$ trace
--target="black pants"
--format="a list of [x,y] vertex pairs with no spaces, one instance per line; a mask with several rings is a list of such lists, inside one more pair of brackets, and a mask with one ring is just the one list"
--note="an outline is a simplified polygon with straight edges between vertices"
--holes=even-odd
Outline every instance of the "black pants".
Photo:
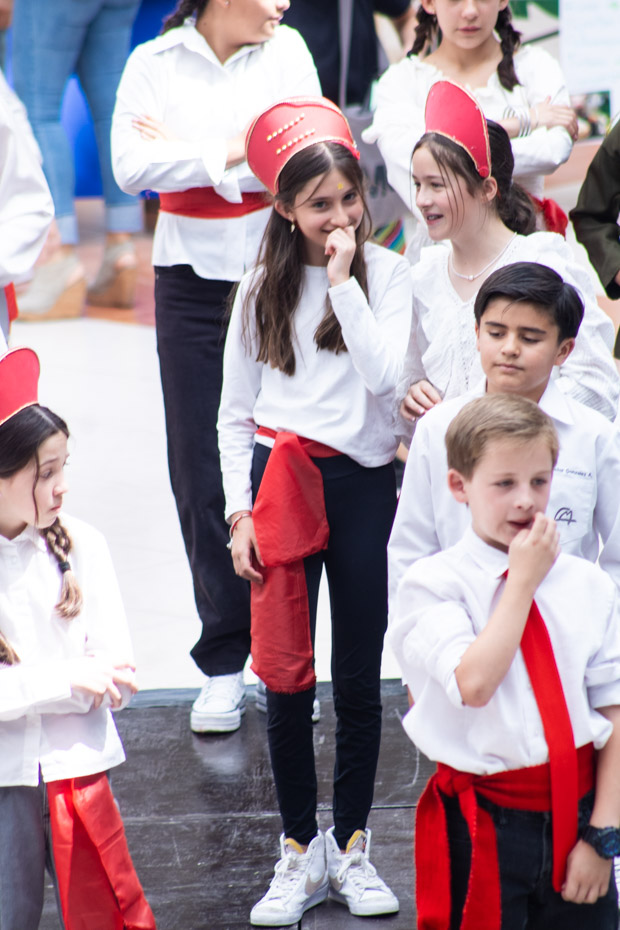
[[165,410],[170,477],[193,579],[196,604],[203,628],[201,637],[190,653],[205,675],[234,673],[242,670],[249,654],[250,634],[249,584],[235,575],[226,543],[228,539],[216,428],[222,383],[222,360],[226,329],[225,316],[226,304],[233,282],[200,279],[189,265],[155,268],[155,300],[157,341]]
[[[330,596],[332,627],[331,675],[337,721],[333,798],[335,837],[342,849],[356,829],[364,829],[372,802],[381,731],[380,665],[387,619],[387,544],[395,512],[396,498],[393,465],[366,469],[345,456],[313,460],[322,473],[330,534],[328,549],[305,560],[312,638],[314,642],[319,585],[323,564],[326,570]],[[273,772],[285,835],[305,845],[316,835],[317,785],[311,716],[315,688],[292,695],[267,692],[268,738]],[[252,482],[255,496],[270,452],[269,448],[256,444],[254,455]]]

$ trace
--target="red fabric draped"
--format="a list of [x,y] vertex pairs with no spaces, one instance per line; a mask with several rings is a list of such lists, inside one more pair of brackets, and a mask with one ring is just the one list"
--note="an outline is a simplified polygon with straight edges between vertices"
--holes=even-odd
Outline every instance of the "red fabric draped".
[[419,802],[416,823],[416,857],[418,924],[419,930],[448,930],[450,922],[450,892],[448,839],[444,813],[439,792],[458,797],[461,810],[468,826],[472,843],[472,857],[467,897],[460,930],[499,930],[501,923],[500,888],[494,825],[489,814],[478,805],[476,795],[480,794],[503,806],[531,810],[552,810],[553,886],[559,893],[565,876],[567,857],[577,840],[578,801],[593,785],[594,758],[591,743],[577,752],[569,714],[549,634],[537,605],[533,600],[521,641],[521,649],[543,725],[550,761],[545,765],[487,776],[459,772],[441,763]]
[[16,296],[15,287],[12,282],[4,287],[4,292],[8,310],[8,317],[10,322],[14,321],[18,315],[18,306]]
[[67,930],[156,930],[155,920],[136,874],[127,845],[122,820],[105,774],[101,773],[91,776],[53,781],[47,784],[53,851],[64,923]]
[[248,192],[242,193],[242,203],[233,203],[220,196],[212,187],[187,189],[185,192],[159,193],[160,211],[189,217],[206,218],[230,218],[242,216],[270,206],[270,201],[266,192]]
[[568,224],[568,217],[556,201],[550,198],[546,198],[540,199],[530,195],[531,200],[542,213],[545,225],[547,231],[558,233],[565,237]]
[[307,591],[303,559],[328,547],[329,530],[325,510],[322,475],[310,457],[329,457],[341,454],[329,447],[285,431],[276,432],[261,427],[258,433],[275,437],[275,443],[268,460],[252,513],[257,542],[265,568],[259,567],[265,583],[251,585],[251,639],[252,669],[273,692],[294,693],[307,690],[315,684]]

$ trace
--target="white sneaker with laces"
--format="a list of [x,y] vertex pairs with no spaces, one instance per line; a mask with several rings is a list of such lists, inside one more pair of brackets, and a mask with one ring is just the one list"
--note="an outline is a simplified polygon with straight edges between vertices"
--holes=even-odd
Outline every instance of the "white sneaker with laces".
[[[266,684],[259,678],[256,685],[256,709],[261,713],[267,713],[267,705]],[[313,703],[312,722],[315,724],[320,721],[321,713],[320,703],[316,696]]]
[[280,927],[298,923],[308,909],[326,900],[329,888],[325,857],[325,836],[320,830],[304,854],[298,843],[282,834],[280,838],[281,856],[275,867],[274,877],[266,894],[252,909],[250,916],[250,923],[255,926]]
[[340,849],[334,837],[334,826],[325,835],[327,863],[330,887],[329,891],[330,897],[348,906],[350,913],[356,916],[371,916],[394,913],[399,910],[399,903],[397,898],[379,876],[369,860],[371,831],[358,830],[350,837],[344,854]]
[[243,672],[213,676],[208,678],[199,695],[193,704],[190,717],[190,725],[193,732],[200,733],[210,732],[217,733],[233,732],[240,727],[241,717],[245,712],[245,702],[246,698]]

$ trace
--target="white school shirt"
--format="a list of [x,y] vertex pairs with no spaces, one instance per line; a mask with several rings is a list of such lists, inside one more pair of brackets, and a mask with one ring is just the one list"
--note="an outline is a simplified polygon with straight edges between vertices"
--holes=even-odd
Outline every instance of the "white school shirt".
[[[411,269],[414,297],[411,335],[401,384],[395,398],[400,402],[411,384],[423,378],[431,382],[445,399],[461,395],[475,385],[483,376],[475,339],[474,296],[463,302],[450,281],[448,265],[451,245],[440,245],[423,249],[420,262]],[[574,261],[570,248],[560,234],[537,231],[527,236],[516,235],[492,270],[520,261],[538,262],[553,269],[567,282],[575,286],[584,302],[585,310],[574,350],[555,377],[560,390],[613,420],[617,413],[620,394],[620,379],[612,356],[614,329],[611,320],[598,305],[587,272]],[[411,434],[412,426],[399,418],[404,442]]]
[[[17,665],[0,667],[0,786],[39,784],[39,766],[44,782],[99,773],[125,761],[123,748],[109,707],[94,708],[92,696],[71,692],[70,679],[71,661],[90,653],[104,657],[117,664],[134,662],[126,619],[108,548],[101,534],[86,524],[63,514],[62,521],[74,543],[69,559],[85,599],[80,614],[71,620],[62,619],[53,609],[60,595],[61,577],[56,559],[50,555],[40,534],[30,526],[12,541],[0,536],[0,630],[21,659]],[[124,705],[129,701],[129,690],[123,687]]]
[[[429,90],[433,84],[446,78],[440,70],[417,56],[408,56],[389,67],[378,83],[376,94],[376,108],[372,126],[363,133],[366,142],[377,142],[387,168],[388,179],[410,210],[416,206],[411,174],[411,160],[414,147],[425,131],[424,111]],[[520,48],[514,56],[515,71],[520,81],[511,92],[502,86],[495,70],[484,87],[465,86],[476,98],[486,118],[496,121],[502,121],[507,106],[518,109],[529,108],[550,96],[554,104],[570,106],[570,98],[560,66],[548,52],[536,46],[527,45]],[[514,178],[538,199],[543,196],[544,176],[551,173],[570,156],[572,145],[570,134],[561,127],[546,128],[540,127],[526,137],[510,139],[515,161]]]
[[[293,377],[256,360],[257,348],[254,319],[251,315],[250,340],[246,346],[242,337],[242,302],[256,271],[243,277],[233,307],[224,353],[223,389],[218,421],[219,443],[226,502],[226,515],[252,508],[251,463],[257,426],[289,431],[335,448],[365,467],[378,467],[392,461],[398,444],[393,432],[391,415],[395,385],[399,381],[410,324],[411,286],[408,262],[400,256],[374,244],[365,244],[369,300],[353,277],[335,287],[329,287],[326,267],[305,266],[302,293],[293,317],[296,369]],[[337,353],[317,348],[313,335],[325,312],[325,300],[328,293],[348,351]]]
[[[595,562],[599,556],[599,533],[602,543],[599,564],[612,578],[620,592],[620,430],[603,416],[563,394],[551,380],[539,402],[540,408],[551,417],[558,433],[560,444],[559,458],[553,476],[547,514],[557,522],[562,551]],[[464,396],[437,404],[419,420],[407,461],[396,515],[388,547],[388,568],[391,616],[394,609],[398,585],[408,567],[416,560],[455,545],[471,522],[469,507],[455,500],[447,485],[447,460],[445,436],[449,424],[466,403],[486,393],[486,378]]]
[[[542,764],[549,759],[540,715],[520,648],[495,694],[484,707],[474,708],[463,704],[454,673],[466,650],[485,627],[506,585],[502,575],[508,567],[508,554],[485,543],[469,527],[461,541],[449,549],[419,561],[407,570],[399,590],[395,621],[387,634],[415,702],[403,721],[406,732],[426,756],[460,770],[483,775]],[[538,588],[535,599],[549,633],[570,716],[576,748],[591,742],[599,750],[608,740],[613,726],[595,708],[620,705],[620,608],[616,587],[606,573],[586,560],[562,553]]]
[[[232,203],[241,203],[243,193],[265,190],[245,162],[226,171],[227,141],[242,131],[255,116],[284,97],[322,93],[312,58],[300,34],[285,25],[277,26],[273,38],[260,45],[245,45],[222,64],[189,17],[184,24],[135,48],[129,57],[119,85],[112,124],[112,165],[117,183],[125,191],[135,195],[146,189],[162,192],[177,192],[196,187],[213,187],[220,196]],[[238,281],[255,262],[260,240],[271,211],[267,208],[239,217],[220,219],[187,217],[160,212],[153,241],[153,264],[164,266],[189,263],[198,276],[208,279]],[[147,141],[131,125],[132,118],[145,114],[164,122],[176,139]]]

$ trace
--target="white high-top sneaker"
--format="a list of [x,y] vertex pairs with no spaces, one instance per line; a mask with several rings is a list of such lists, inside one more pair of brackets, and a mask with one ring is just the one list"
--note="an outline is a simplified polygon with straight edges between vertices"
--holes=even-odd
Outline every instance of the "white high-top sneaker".
[[281,857],[275,867],[274,877],[266,894],[252,909],[249,922],[255,926],[281,927],[297,923],[308,909],[324,901],[328,895],[328,881],[325,854],[325,836],[320,830],[304,854],[300,845],[293,839],[280,836]]
[[394,913],[399,910],[399,903],[397,898],[379,876],[369,860],[371,830],[358,830],[351,836],[343,854],[334,837],[333,826],[325,835],[330,897],[348,906],[350,913],[356,916],[371,916]]

